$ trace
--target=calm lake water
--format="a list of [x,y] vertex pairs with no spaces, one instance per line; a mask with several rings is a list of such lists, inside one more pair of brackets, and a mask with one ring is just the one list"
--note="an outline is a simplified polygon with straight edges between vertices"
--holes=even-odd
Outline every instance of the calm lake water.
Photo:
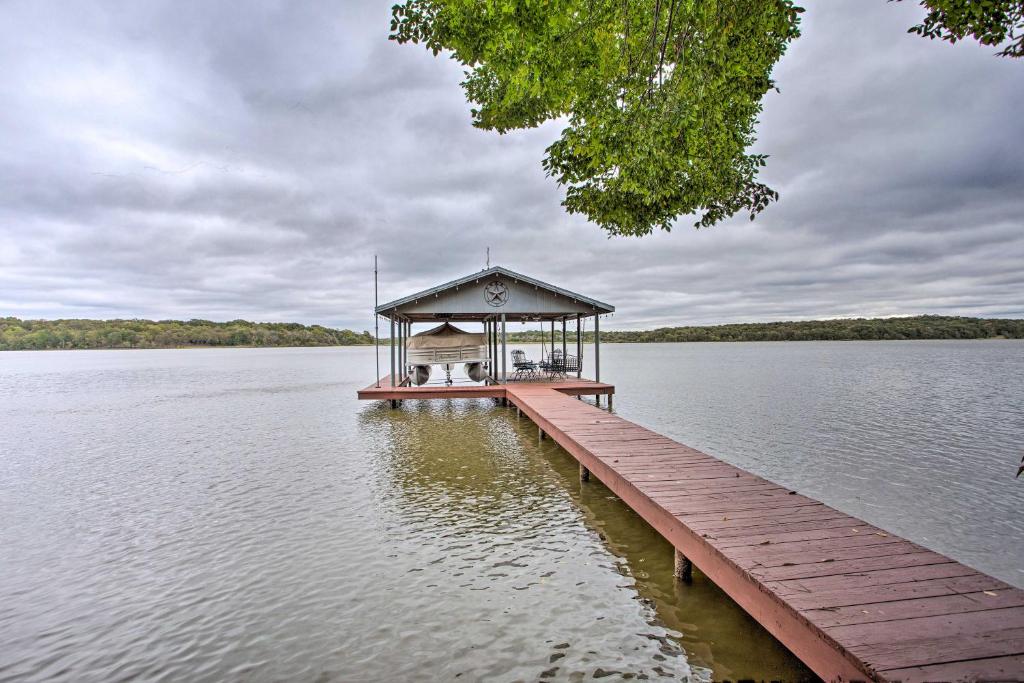
[[[549,441],[538,443],[534,426],[488,400],[408,402],[398,411],[355,400],[355,390],[373,381],[373,348],[150,351],[16,352],[0,355],[0,680],[367,680],[580,680],[593,678],[810,679],[811,673],[698,573],[690,587],[671,579],[672,549],[603,486],[578,482],[575,461]],[[1024,580],[1024,480],[1013,479],[1024,448],[1024,343],[1019,341],[604,345],[602,378],[617,385],[615,412],[1021,586]]]

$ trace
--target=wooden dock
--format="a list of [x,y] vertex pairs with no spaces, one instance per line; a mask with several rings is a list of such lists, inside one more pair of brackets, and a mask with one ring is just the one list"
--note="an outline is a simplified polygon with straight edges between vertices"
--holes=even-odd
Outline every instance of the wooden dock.
[[569,394],[612,393],[615,387],[574,381],[565,383],[514,383],[475,388],[484,394],[472,394],[470,387],[365,389],[359,398],[426,398],[480,395],[507,399],[649,523],[681,553],[822,678],[828,681],[1024,681],[1024,591],[899,537],[574,398]]
[[[358,391],[356,396],[361,400],[390,400],[462,398],[508,398],[507,389],[514,385],[508,384],[468,384],[408,386],[391,386],[390,376],[384,376],[380,381]],[[535,386],[540,386],[574,395],[613,395],[615,386],[587,379],[568,378],[561,381],[530,383]]]

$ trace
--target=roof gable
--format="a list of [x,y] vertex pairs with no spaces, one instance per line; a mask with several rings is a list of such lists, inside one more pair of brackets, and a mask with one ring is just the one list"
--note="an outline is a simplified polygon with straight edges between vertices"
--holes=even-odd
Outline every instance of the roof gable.
[[514,317],[537,315],[547,316],[562,315],[589,315],[615,312],[614,306],[498,266],[496,266],[378,306],[376,312],[382,314],[398,314],[426,319],[434,316],[469,319],[481,319],[489,315],[505,313]]

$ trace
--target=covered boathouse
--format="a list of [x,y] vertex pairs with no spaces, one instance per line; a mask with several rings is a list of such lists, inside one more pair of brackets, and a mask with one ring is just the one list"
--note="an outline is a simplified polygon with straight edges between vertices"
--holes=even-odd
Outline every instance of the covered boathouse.
[[[495,266],[377,306],[375,313],[390,320],[390,373],[359,393],[359,398],[397,401],[408,398],[505,396],[498,387],[512,381],[540,382],[581,389],[576,395],[612,395],[614,388],[600,383],[600,316],[615,312],[614,306],[508,269]],[[547,352],[537,359],[518,353],[510,358],[508,343],[508,325],[515,322],[539,325]],[[588,326],[594,331],[592,380],[584,379],[584,332]],[[450,373],[454,366],[465,364],[468,381],[453,383]],[[483,334],[466,332],[456,327],[460,323],[482,323]],[[445,379],[428,380],[431,365],[442,370]],[[415,325],[430,325],[417,333]],[[567,333],[575,329],[572,344]]]

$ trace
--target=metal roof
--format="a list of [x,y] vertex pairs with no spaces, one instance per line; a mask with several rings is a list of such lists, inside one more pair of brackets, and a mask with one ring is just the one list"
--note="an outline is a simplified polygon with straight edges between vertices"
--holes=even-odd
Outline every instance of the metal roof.
[[495,276],[505,277],[517,282],[522,282],[583,303],[593,307],[597,313],[611,313],[615,311],[614,306],[547,283],[542,281],[507,269],[499,266],[495,266],[411,295],[377,306],[375,312],[379,314],[389,313],[403,306],[459,287],[468,283]]

